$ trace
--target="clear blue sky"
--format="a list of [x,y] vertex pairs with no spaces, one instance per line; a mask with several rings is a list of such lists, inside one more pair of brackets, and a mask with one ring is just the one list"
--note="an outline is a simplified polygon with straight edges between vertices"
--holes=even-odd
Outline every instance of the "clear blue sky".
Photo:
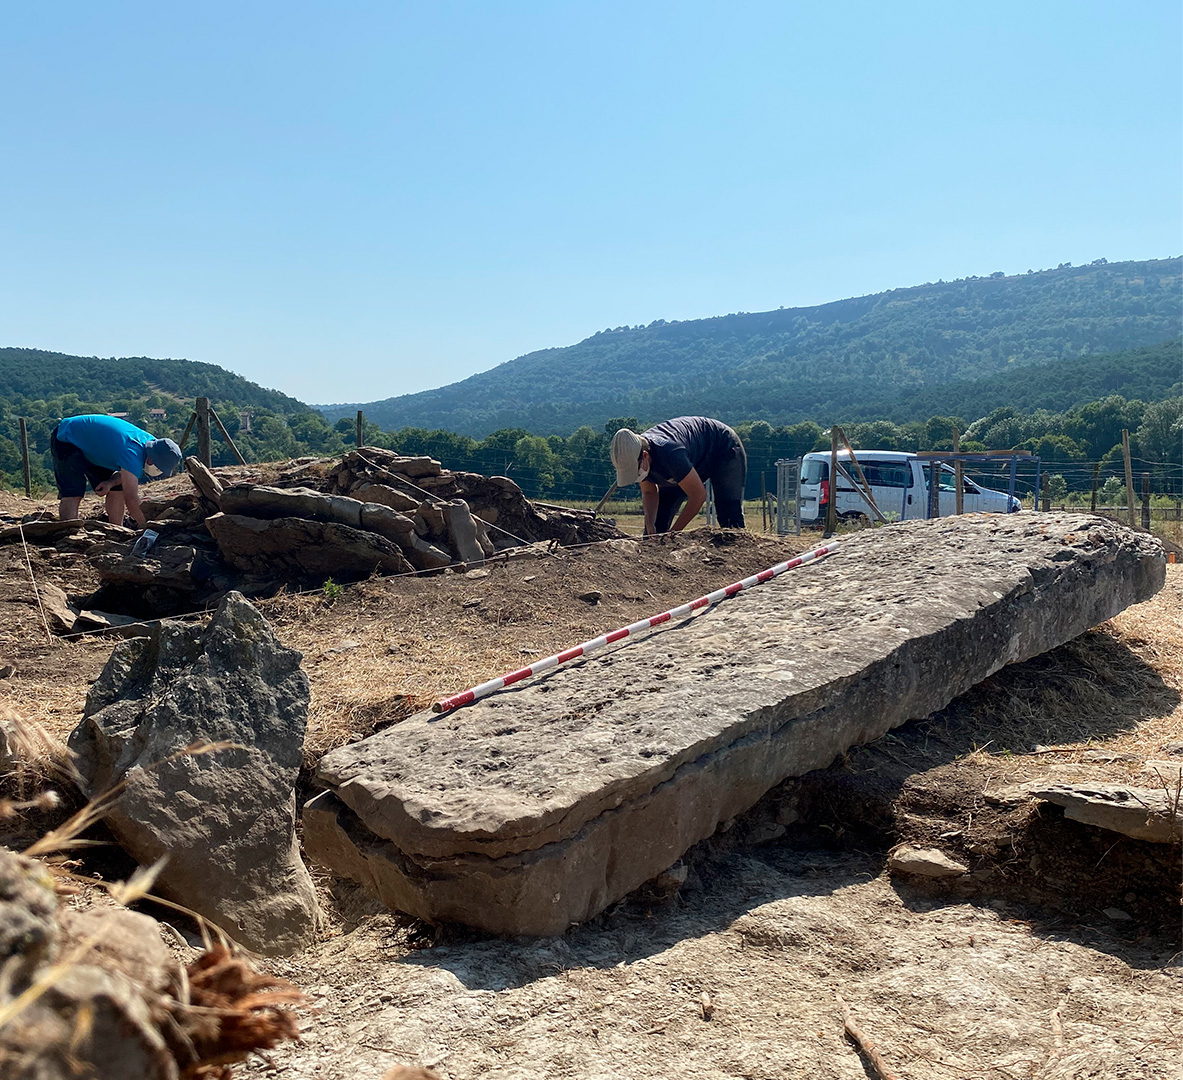
[[548,0],[172,3],[66,2],[5,4],[0,41],[0,343],[81,354],[170,356],[212,362],[312,403],[367,401],[448,383],[535,349],[572,343],[604,327],[805,305],[929,281],[1095,260],[1162,257],[1182,252],[1183,38],[1179,0],[844,3]]

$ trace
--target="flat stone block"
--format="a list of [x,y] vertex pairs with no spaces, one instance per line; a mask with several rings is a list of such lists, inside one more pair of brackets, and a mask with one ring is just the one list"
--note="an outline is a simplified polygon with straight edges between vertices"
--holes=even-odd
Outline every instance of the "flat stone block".
[[868,742],[910,719],[925,717],[1004,666],[1056,647],[1159,590],[1165,578],[1165,558],[1157,540],[1099,517],[1027,513],[968,516],[868,530],[843,541],[837,553],[739,595],[650,637],[576,663],[440,717],[426,712],[322,759],[317,775],[329,790],[305,808],[305,845],[311,858],[372,888],[390,906],[431,921],[456,921],[497,933],[550,935],[591,917],[674,863],[685,851],[783,780],[827,765],[852,745]]

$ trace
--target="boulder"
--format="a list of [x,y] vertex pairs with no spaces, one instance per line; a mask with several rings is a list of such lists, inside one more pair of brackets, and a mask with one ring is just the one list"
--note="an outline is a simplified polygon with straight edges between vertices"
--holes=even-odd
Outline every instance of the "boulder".
[[220,506],[223,513],[265,519],[302,518],[315,521],[336,523],[361,529],[362,503],[356,499],[344,496],[324,495],[307,487],[286,489],[256,485],[243,484],[227,488],[222,493]]
[[456,921],[501,934],[553,934],[593,916],[671,864],[781,781],[828,765],[843,751],[936,710],[1004,666],[1054,648],[1159,590],[1166,576],[1162,547],[1153,537],[1093,516],[1026,512],[1007,515],[969,515],[866,530],[842,541],[835,555],[753,588],[664,631],[509,688],[448,715],[421,714],[323,758],[317,775],[328,790],[305,808],[304,838],[310,858],[367,884],[390,906],[431,921]]
[[420,503],[414,518],[416,530],[421,537],[441,538],[447,535],[447,526],[443,504],[428,500]]
[[185,468],[199,494],[216,508],[220,508],[222,495],[224,488],[220,480],[195,456],[191,456],[185,459]]
[[453,561],[449,553],[423,539],[417,534],[413,532],[407,536],[407,543],[403,550],[407,558],[415,569],[422,571],[435,570],[451,565]]
[[18,993],[33,980],[37,966],[53,962],[58,952],[57,901],[53,878],[44,864],[36,860],[19,855],[0,847],[0,970],[5,971],[5,977]]
[[104,583],[145,586],[163,586],[184,592],[195,592],[200,586],[193,576],[194,562],[197,556],[196,548],[188,545],[157,542],[146,555],[134,554],[130,543],[107,543],[96,546],[88,555],[88,560]]
[[409,535],[414,532],[414,523],[411,518],[384,505],[375,503],[366,503],[362,505],[361,526],[364,530],[374,532],[404,546],[408,541]]
[[350,495],[367,503],[375,503],[386,506],[403,514],[414,513],[422,499],[405,493],[391,486],[364,480],[355,484],[349,491]]
[[148,917],[117,908],[97,907],[84,912],[58,911],[51,878],[43,865],[0,848],[0,962],[5,972],[0,984],[0,1011],[47,974],[50,962],[68,955],[70,962],[0,1025],[0,1074],[7,1080],[76,1080],[81,1076],[101,1076],[106,1080],[176,1080],[180,1071],[158,1027],[163,999],[178,982],[179,971],[161,940],[156,923]]
[[[90,798],[120,782],[127,786],[105,820],[123,847],[143,865],[169,857],[156,885],[161,893],[208,918],[246,946],[266,954],[288,954],[306,945],[313,936],[317,911],[313,884],[300,858],[295,831],[295,786],[302,759],[309,691],[298,653],[279,644],[265,620],[240,594],[228,593],[206,628],[166,621],[149,636],[119,643],[88,696],[83,719],[70,738],[86,793]],[[184,749],[203,739],[230,745],[210,752],[188,753]]]
[[1063,807],[1065,818],[1112,831],[1135,839],[1161,843],[1178,843],[1183,834],[1183,811],[1166,787],[1138,788],[1113,783],[1067,784],[1036,782],[1022,785],[1022,790],[1031,796]]
[[66,537],[82,532],[88,523],[81,519],[68,519],[64,521],[50,520],[33,521],[0,529],[0,545],[11,543],[19,543],[23,540],[29,543],[49,543],[54,544]]
[[66,593],[59,587],[47,581],[41,581],[37,587],[37,592],[47,620],[51,628],[57,631],[68,633],[73,632],[78,616],[78,611],[70,606]]
[[270,519],[223,513],[209,517],[205,524],[226,561],[243,572],[275,579],[291,576],[322,579],[331,576],[336,579],[365,577],[376,571],[384,573],[406,573],[413,569],[398,546],[380,535],[344,525],[298,517]]
[[456,499],[443,505],[442,509],[445,526],[453,549],[461,561],[469,566],[480,566],[484,563],[485,552],[479,541],[476,525],[466,502]]

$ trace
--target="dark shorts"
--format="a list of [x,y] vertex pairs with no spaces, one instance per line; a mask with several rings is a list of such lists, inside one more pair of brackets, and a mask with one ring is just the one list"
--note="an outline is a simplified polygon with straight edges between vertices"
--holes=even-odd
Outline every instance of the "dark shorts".
[[[744,528],[743,501],[747,467],[746,451],[737,437],[729,455],[713,464],[701,478],[704,483],[711,481],[718,523],[721,528]],[[667,532],[686,497],[681,487],[661,485],[659,489],[659,500],[655,523],[655,532],[660,533]]]
[[[88,459],[78,447],[59,439],[56,426],[51,433],[50,446],[59,498],[75,498],[85,496],[88,479],[92,488],[118,475],[119,471],[96,465]],[[121,490],[121,485],[115,485],[111,490]]]

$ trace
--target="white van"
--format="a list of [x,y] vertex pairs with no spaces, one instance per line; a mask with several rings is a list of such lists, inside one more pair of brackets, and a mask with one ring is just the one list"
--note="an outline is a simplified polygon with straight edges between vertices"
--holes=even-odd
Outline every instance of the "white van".
[[[880,450],[856,450],[854,455],[862,469],[876,504],[887,521],[922,519],[928,517],[930,476],[933,462],[920,462],[915,454]],[[815,452],[802,456],[800,473],[800,519],[803,525],[824,521],[832,489],[829,452]],[[865,501],[849,451],[838,453],[838,462],[855,481],[854,485],[839,473],[836,510],[839,517],[850,520],[862,517],[871,519],[875,516]],[[963,476],[963,512],[1011,512],[1021,509],[1020,500],[1000,491],[982,487]],[[942,517],[955,514],[955,474],[952,465],[941,463],[939,475],[939,512]]]

